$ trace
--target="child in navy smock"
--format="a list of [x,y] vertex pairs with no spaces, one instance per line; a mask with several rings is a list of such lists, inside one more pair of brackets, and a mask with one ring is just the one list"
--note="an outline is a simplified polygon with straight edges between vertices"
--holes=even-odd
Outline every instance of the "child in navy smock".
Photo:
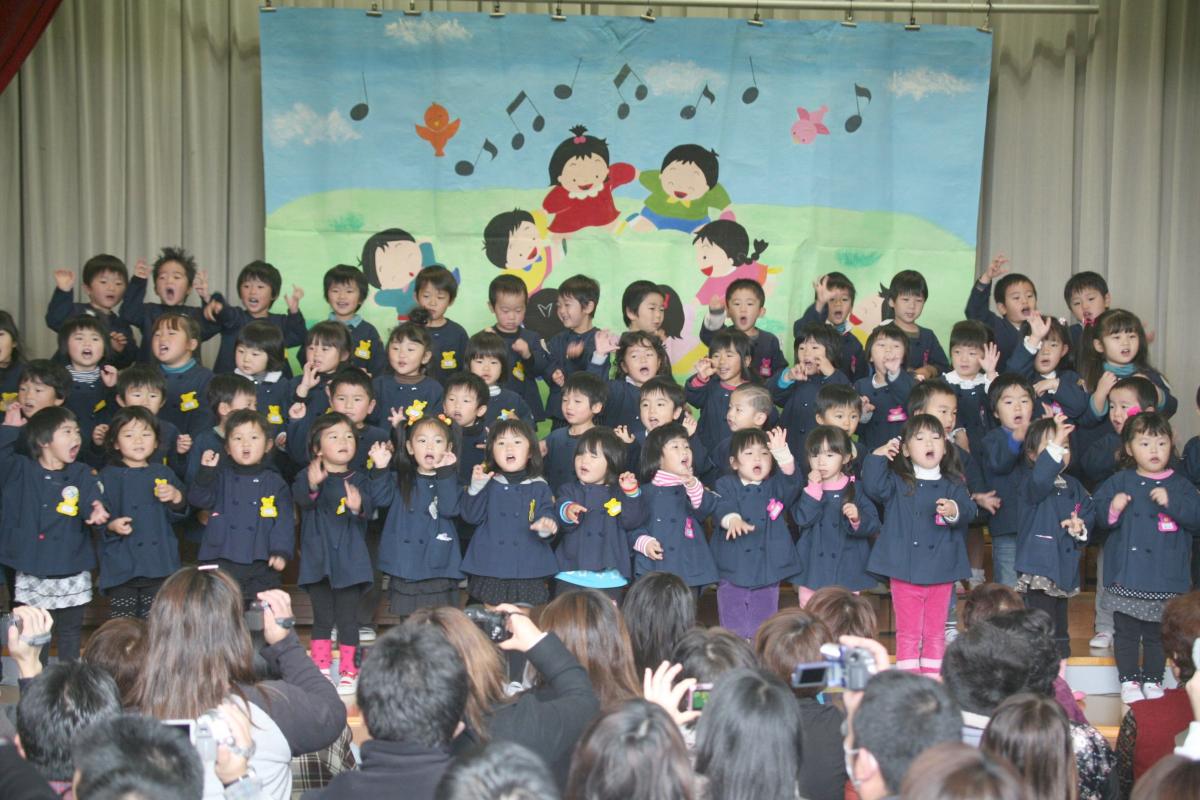
[[158,363],[166,381],[166,395],[160,416],[173,424],[180,434],[195,438],[198,433],[212,427],[214,420],[204,400],[208,384],[214,373],[197,363],[194,355],[200,343],[200,327],[194,318],[176,311],[168,311],[155,320],[150,334],[151,352]]
[[[985,325],[991,333],[1000,353],[999,365],[1006,371],[1015,371],[1009,360],[1020,346],[1023,337],[1022,326],[1037,314],[1038,299],[1036,287],[1031,279],[1021,273],[1010,273],[1007,268],[1008,258],[1001,254],[995,257],[973,287],[965,308],[965,315],[969,321],[977,321]],[[998,314],[989,309],[989,288],[991,288]]]
[[885,313],[890,310],[894,323],[904,333],[907,343],[906,368],[920,374],[926,379],[949,370],[949,362],[933,330],[917,325],[929,295],[928,285],[922,274],[915,270],[902,270],[894,275],[885,295]]
[[699,438],[709,453],[714,452],[718,444],[731,434],[726,419],[730,395],[737,386],[751,381],[750,364],[750,342],[746,334],[731,328],[716,331],[709,348],[709,355],[697,362],[695,375],[686,382],[686,401],[700,411]]
[[[757,280],[750,278],[738,278],[728,283],[723,298],[715,292],[709,300],[708,311],[702,322],[699,335],[701,343],[710,346],[717,331],[725,330],[738,330],[746,335],[750,344],[750,372],[757,381],[765,382],[787,367],[787,361],[776,335],[756,326],[764,311],[766,295],[762,284]],[[707,241],[703,232],[696,236],[698,248],[704,248],[702,242]],[[730,327],[725,326],[726,314],[730,321]],[[766,242],[755,242],[765,248]]]
[[[490,424],[499,420],[520,419],[533,424],[533,412],[520,395],[509,389],[504,388],[509,367],[507,346],[498,335],[487,331],[482,331],[470,337],[466,353],[466,365],[469,372],[481,378],[488,387],[488,399],[484,422]],[[561,419],[561,408],[557,412]]]
[[603,379],[589,372],[578,372],[571,375],[564,386],[560,404],[560,410],[566,425],[555,429],[539,444],[544,462],[546,478],[552,490],[557,494],[561,486],[575,479],[575,461],[577,445],[580,437],[595,426],[595,418],[602,414],[607,398],[607,385]]
[[292,394],[292,383],[285,371],[284,337],[279,328],[270,322],[256,320],[244,326],[237,335],[233,373],[245,378],[254,384],[256,396],[256,408],[266,416],[275,436],[284,429]]
[[598,589],[619,603],[632,576],[632,552],[629,541],[629,532],[645,525],[648,512],[644,495],[633,472],[620,472],[625,462],[624,446],[610,429],[594,427],[580,436],[574,463],[575,479],[561,486],[556,500],[562,537],[556,552],[559,568],[556,578],[556,594],[582,587]]
[[[459,324],[444,315],[456,299],[458,289],[457,270],[453,273],[441,264],[432,264],[420,270],[413,282],[417,307],[412,311],[422,311],[428,316],[422,320],[431,337],[433,357],[430,362],[428,372],[431,378],[443,386],[447,378],[462,367],[462,359],[467,347],[468,337],[466,330]],[[409,317],[410,321],[415,318],[411,311]]]
[[875,506],[856,485],[852,475],[854,468],[854,448],[849,435],[840,428],[824,425],[810,431],[805,444],[809,467],[808,484],[791,512],[801,533],[795,545],[799,569],[791,579],[796,586],[800,607],[805,606],[816,590],[828,586],[840,586],[855,593],[876,586],[877,580],[866,571],[871,548],[871,537],[879,532],[880,522]]
[[789,369],[781,370],[771,381],[772,400],[781,408],[777,424],[787,430],[787,445],[793,453],[803,453],[807,434],[816,426],[815,417],[817,409],[816,397],[822,387],[829,384],[849,385],[850,381],[836,366],[841,348],[840,337],[832,327],[822,323],[804,326],[795,342],[795,364]]
[[787,445],[786,432],[778,427],[767,434],[756,428],[745,428],[734,433],[729,444],[729,459],[734,473],[717,480],[716,490],[719,498],[714,514],[719,526],[714,532],[711,548],[719,577],[717,596],[720,625],[747,639],[752,639],[760,624],[778,610],[779,582],[796,573],[799,567],[784,511],[795,503],[802,484],[795,472],[795,461]]
[[493,279],[489,286],[488,306],[496,321],[490,330],[498,335],[508,348],[508,363],[511,367],[503,387],[520,395],[532,411],[533,421],[539,422],[547,418],[537,379],[544,379],[549,362],[549,352],[541,334],[525,326],[528,291],[525,281],[513,274],[505,273]]
[[[138,363],[119,371],[114,389],[116,404],[122,408],[140,407],[146,409],[156,420],[158,429],[156,450],[151,461],[168,466],[180,477],[184,476],[187,459],[192,443],[191,437],[182,435],[174,425],[158,415],[165,401],[166,380],[160,369],[148,364]],[[99,425],[93,432],[93,447],[100,452],[104,449],[108,425]]]
[[[546,368],[547,383],[549,390],[546,405],[547,414],[556,428],[565,424],[560,410],[561,390],[570,374],[587,369],[593,358],[598,330],[593,323],[600,295],[600,284],[586,275],[575,275],[560,283],[556,305],[556,313],[564,329],[552,337],[547,344],[549,358]],[[603,372],[608,372],[609,365],[607,357],[602,365]]]
[[337,687],[339,694],[353,694],[357,687],[356,651],[359,644],[358,607],[360,596],[372,584],[374,576],[366,539],[367,523],[375,511],[366,470],[352,469],[357,447],[353,424],[345,415],[332,411],[319,417],[308,432],[309,464],[296,476],[291,493],[301,518],[299,584],[311,597],[313,612],[311,657],[322,672],[331,670],[331,630],[335,625],[339,632],[339,675]]
[[338,264],[328,270],[323,277],[324,296],[331,310],[327,321],[338,322],[346,326],[353,346],[349,364],[363,370],[370,375],[380,374],[385,365],[384,347],[377,329],[373,324],[363,319],[360,310],[369,293],[369,285],[362,269],[344,264]]
[[941,376],[956,394],[957,422],[954,427],[963,429],[970,448],[978,448],[984,436],[995,424],[988,399],[988,389],[997,376],[997,368],[1001,355],[988,330],[980,321],[964,320],[953,325],[950,338],[950,355],[951,369]]
[[[588,369],[606,380],[608,389],[603,411],[600,417],[601,424],[614,429],[620,425],[632,430],[638,423],[641,389],[651,379],[661,376],[670,377],[670,361],[662,342],[656,335],[639,331],[626,331],[617,338],[611,332],[603,331],[596,338],[595,353]],[[615,352],[616,376],[609,381],[607,363],[610,354]]]
[[991,539],[995,582],[1015,588],[1017,581],[1015,566],[1016,544],[1019,516],[1019,490],[1029,466],[1021,455],[1022,445],[1028,428],[1034,417],[1034,393],[1032,387],[1016,373],[1004,373],[993,382],[989,390],[989,398],[999,426],[986,434],[980,446],[973,449],[979,458],[986,486],[995,492],[1000,505],[992,514],[988,527]]
[[470,485],[461,507],[462,520],[476,526],[462,564],[462,571],[468,575],[469,597],[486,604],[511,603],[545,604],[549,598],[546,579],[558,572],[557,562],[549,541],[558,531],[552,492],[542,475],[542,462],[533,430],[525,420],[508,419],[497,422],[491,430],[488,443],[488,461],[474,468]]
[[853,331],[850,318],[856,295],[856,289],[852,281],[843,273],[832,272],[820,277],[814,284],[814,302],[805,311],[802,317],[793,324],[794,339],[801,339],[801,330],[807,325],[813,323],[824,323],[833,327],[841,337],[842,346],[837,364],[851,382],[866,376],[868,366],[863,346]]
[[[1191,589],[1190,569],[1193,532],[1200,528],[1200,494],[1185,476],[1171,468],[1176,456],[1169,422],[1159,413],[1143,412],[1129,419],[1123,429],[1122,469],[1095,490],[1094,501],[1099,524],[1110,529],[1104,548],[1105,605],[1114,613],[1114,651],[1125,703],[1161,697],[1164,662],[1161,625],[1164,602]],[[1142,665],[1138,665],[1139,645],[1142,651]]]
[[139,348],[131,325],[114,311],[121,303],[127,289],[128,275],[125,264],[114,255],[98,254],[88,259],[82,269],[82,282],[88,303],[75,302],[74,289],[77,274],[70,270],[54,270],[56,287],[45,314],[46,326],[58,332],[69,319],[80,316],[90,316],[102,320],[108,332],[108,343],[110,347],[110,363],[119,369],[133,364]]
[[441,405],[443,390],[440,383],[427,375],[434,352],[432,339],[423,323],[427,316],[422,309],[416,309],[415,317],[394,327],[389,336],[386,348],[387,368],[373,379],[375,410],[367,417],[370,424],[381,427],[385,426],[393,410],[413,408],[426,413],[434,413]]
[[704,586],[717,582],[718,571],[702,524],[716,511],[718,499],[715,494],[707,490],[695,475],[688,433],[683,425],[672,422],[661,426],[647,434],[641,456],[642,462],[641,477],[649,513],[645,531],[634,539],[633,545],[637,553],[634,560],[634,578],[655,571],[670,572],[680,577],[698,595]]
[[1033,383],[1039,405],[1049,407],[1051,415],[1062,413],[1074,424],[1086,414],[1089,399],[1081,378],[1071,366],[1067,329],[1057,319],[1034,314],[1022,328],[1028,332],[1009,360],[1009,371],[1018,373]]
[[[100,318],[89,316],[77,316],[66,321],[58,332],[59,349],[58,354],[63,360],[72,379],[72,385],[65,404],[76,416],[85,442],[91,442],[96,426],[108,424],[114,410],[113,388],[117,377],[117,369],[106,363],[108,348],[108,329]],[[86,446],[81,452],[82,459],[96,469],[105,462],[103,455]]]
[[[287,314],[274,313],[269,310],[279,296],[282,288],[282,277],[276,266],[258,259],[244,266],[237,277],[237,290],[242,306],[234,306],[218,293],[206,305],[206,314],[214,318],[221,330],[221,343],[212,371],[217,374],[233,372],[236,366],[235,352],[241,331],[254,321],[262,321],[280,330],[285,348],[299,347],[305,343],[307,324],[298,306],[305,293],[296,285],[286,298]],[[284,361],[285,372],[290,378],[290,369]]]
[[[309,422],[329,410],[329,398],[328,387],[333,375],[348,362],[350,354],[350,339],[346,327],[336,322],[323,321],[314,325],[307,333],[302,359],[302,373],[291,379],[291,402],[293,406],[298,403],[303,405],[303,413]],[[287,417],[293,420],[297,416],[289,409]]]
[[896,616],[896,668],[938,674],[945,649],[944,626],[955,581],[970,577],[964,534],[977,511],[947,443],[943,423],[933,416],[922,414],[911,417],[905,424],[901,436],[884,444],[865,459],[861,484],[869,497],[884,506],[882,529],[868,560],[868,571],[889,578]]
[[[265,464],[270,447],[269,424],[257,411],[243,409],[230,414],[225,423],[226,443],[224,456],[213,449],[204,451],[196,481],[190,485],[187,497],[190,506],[211,512],[204,529],[198,555],[199,561],[217,564],[239,580],[246,603],[255,599],[258,592],[280,587],[280,574],[294,554],[294,522],[290,488],[279,474]],[[218,466],[226,459],[233,462],[224,468]]]
[[908,396],[916,382],[912,374],[905,369],[906,338],[904,332],[894,324],[883,324],[874,329],[867,340],[866,351],[869,362],[868,375],[855,382],[855,389],[864,400],[860,436],[860,442],[866,451],[874,450],[899,434],[908,418],[906,408]]
[[[103,503],[103,489],[94,470],[76,460],[82,441],[78,424],[70,410],[59,406],[43,408],[26,421],[19,404],[10,404],[0,431],[0,486],[3,492],[3,536],[0,563],[15,569],[15,582],[10,588],[14,601],[50,611],[59,660],[74,661],[79,657],[84,609],[92,597],[91,571],[97,565],[89,527],[106,523],[110,515]],[[23,426],[31,457],[18,454],[14,446]]]
[[[137,361],[153,362],[156,358],[152,336],[158,319],[166,313],[180,313],[196,322],[196,336],[206,342],[220,331],[220,327],[205,316],[203,306],[186,305],[193,287],[202,304],[207,304],[210,299],[206,274],[198,271],[194,258],[182,248],[164,247],[151,267],[143,260],[138,260],[124,296],[119,315],[127,323],[141,332],[141,346]],[[152,276],[159,303],[145,302],[148,280]]]
[[20,332],[11,314],[0,309],[0,413],[5,412],[9,404],[14,403],[18,396],[18,389],[25,365],[25,361]]
[[[356,438],[356,448],[349,468],[363,473],[371,468],[369,453],[375,443],[389,443],[391,439],[390,430],[369,424],[367,420],[376,406],[372,378],[358,368],[345,366],[332,376],[327,385],[330,407],[328,411],[344,415],[350,422]],[[292,461],[299,467],[307,466],[311,457],[311,449],[307,445],[311,429],[321,417],[299,416],[288,421],[287,452]],[[394,410],[390,421],[392,425],[401,424],[414,413],[418,419],[424,410],[410,407]]]
[[1019,489],[1019,521],[1016,556],[1017,591],[1023,593],[1026,607],[1044,609],[1055,623],[1055,637],[1062,659],[1070,656],[1068,621],[1068,599],[1079,592],[1079,565],[1095,516],[1091,499],[1078,481],[1065,473],[1071,457],[1069,442],[1073,427],[1063,414],[1039,419],[1028,428],[1023,447],[1023,456],[1031,466]]
[[186,518],[186,505],[181,480],[168,466],[153,460],[157,446],[158,422],[146,408],[133,406],[120,409],[114,416],[106,436],[106,447],[112,461],[99,472],[110,517],[102,531],[99,546],[99,587],[110,599],[110,618],[129,617],[147,618],[155,595],[164,580],[180,567],[179,543],[171,525]]

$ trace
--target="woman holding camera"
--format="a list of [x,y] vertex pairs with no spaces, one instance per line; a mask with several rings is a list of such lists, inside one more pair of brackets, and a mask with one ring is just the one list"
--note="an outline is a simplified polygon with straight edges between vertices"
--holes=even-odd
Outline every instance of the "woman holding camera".
[[[133,692],[138,710],[161,720],[189,720],[195,740],[202,741],[211,734],[217,743],[238,747],[231,722],[219,708],[227,701],[235,703],[250,717],[253,733],[248,759],[251,769],[243,779],[261,784],[261,796],[283,800],[290,797],[292,782],[290,763],[292,756],[315,751],[332,744],[346,724],[346,710],[335,689],[310,660],[294,631],[278,622],[292,616],[290,597],[278,589],[257,594],[262,606],[264,648],[259,653],[281,680],[256,681],[252,640],[245,621],[241,591],[235,580],[222,570],[188,567],[178,571],[163,583],[149,617],[146,660]],[[205,798],[222,798],[223,786],[210,759],[205,764]]]

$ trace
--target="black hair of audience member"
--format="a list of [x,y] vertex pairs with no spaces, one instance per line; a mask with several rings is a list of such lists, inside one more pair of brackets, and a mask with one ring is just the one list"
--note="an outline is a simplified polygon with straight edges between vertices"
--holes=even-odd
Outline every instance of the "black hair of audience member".
[[663,708],[643,700],[630,700],[592,723],[575,750],[564,798],[570,800],[691,800],[697,796],[696,779],[685,744],[677,726]]
[[746,640],[723,628],[693,628],[679,640],[669,660],[683,666],[679,679],[694,678],[700,683],[713,683],[724,674],[735,669],[757,669],[759,665],[752,649]]
[[724,800],[758,800],[762,798],[792,798],[798,796],[802,752],[800,712],[789,687],[776,676],[761,670],[739,668],[726,673],[716,683],[697,725],[697,739],[695,749],[695,769],[708,780],[707,796]]
[[982,751],[995,757],[1007,759],[1022,776],[1030,793],[1030,800],[1062,800],[1076,797],[1078,777],[1070,725],[1061,706],[1054,698],[1027,693],[1021,693],[1005,700],[996,710],[983,734],[980,745]]
[[80,800],[99,800],[103,798],[142,798],[149,800],[200,800],[204,790],[204,772],[199,754],[185,733],[146,716],[130,715],[101,720],[82,731],[75,739],[72,748],[77,779],[76,798]]
[[1159,761],[1143,775],[1133,788],[1131,800],[1193,800],[1200,795],[1200,762],[1179,755],[1169,755]]
[[543,761],[529,749],[513,742],[498,740],[456,759],[444,775],[436,790],[435,800],[558,800],[560,794],[555,782]]
[[903,800],[1031,800],[1032,796],[1016,771],[1006,759],[993,757],[968,745],[959,742],[940,744],[922,753],[913,764],[902,785],[900,796]]
[[646,669],[655,669],[664,661],[669,661],[679,640],[696,625],[696,599],[693,592],[680,577],[668,572],[651,572],[640,577],[630,587],[623,598],[622,611],[629,633],[634,655],[636,675],[640,680]]
[[[961,741],[962,721],[959,706],[944,686],[929,678],[900,670],[889,670],[871,677],[857,708],[848,722],[853,748],[867,751],[874,760],[886,794],[896,793],[914,761],[923,751],[939,743]],[[856,779],[859,755],[846,766],[855,770],[849,777]]]
[[1049,614],[1040,609],[1019,609],[998,614],[988,621],[992,626],[1015,635],[1023,641],[1029,650],[1028,671],[1025,688],[1032,693],[1042,696],[1053,696],[1055,682],[1060,668],[1060,654],[1054,641],[1054,624]]
[[52,664],[23,689],[16,711],[16,730],[24,756],[49,781],[71,781],[73,774],[71,743],[77,733],[94,722],[120,715],[122,710],[120,693],[114,679],[101,668],[81,662]]
[[466,670],[457,652],[437,628],[427,625],[401,626],[392,628],[374,643],[363,662],[357,690],[358,704],[368,731],[373,739],[418,744],[428,748],[448,747],[462,718],[468,691]]
[[[989,717],[1003,700],[1021,691],[1028,690],[1044,695],[1048,685],[1052,691],[1053,675],[1047,685],[1038,663],[1040,649],[1030,645],[1033,637],[1014,629],[1011,621],[1003,628],[994,624],[1000,616],[1025,613],[1016,610],[976,624],[961,634],[947,648],[941,669],[943,684],[965,711]],[[1058,657],[1051,638],[1050,649],[1042,655],[1047,662],[1051,654],[1056,665]]]

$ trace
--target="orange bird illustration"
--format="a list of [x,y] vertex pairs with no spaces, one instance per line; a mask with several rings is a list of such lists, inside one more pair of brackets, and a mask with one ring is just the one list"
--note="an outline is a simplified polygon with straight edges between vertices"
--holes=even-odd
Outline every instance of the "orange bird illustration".
[[424,126],[416,125],[415,129],[418,136],[433,145],[435,157],[443,157],[445,144],[458,133],[461,120],[457,119],[450,121],[448,110],[436,102],[429,105],[424,114]]

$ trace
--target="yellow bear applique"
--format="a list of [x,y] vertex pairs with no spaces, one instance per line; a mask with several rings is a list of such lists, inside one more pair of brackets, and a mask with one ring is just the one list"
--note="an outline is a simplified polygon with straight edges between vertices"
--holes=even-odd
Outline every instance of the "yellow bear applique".
[[268,422],[276,425],[283,424],[284,421],[281,412],[281,406],[279,405],[272,404],[268,406],[268,415],[267,413]]
[[261,499],[260,510],[260,517],[265,518],[278,518],[278,510],[275,504],[276,499],[273,494],[272,496],[266,496]]
[[155,487],[166,485],[168,482],[166,478],[155,478],[154,483]]
[[337,515],[341,515],[345,514],[346,510],[346,498],[342,497],[340,500],[335,512]]
[[371,358],[371,348],[372,344],[370,340],[359,340],[358,344],[354,351],[354,356],[359,359],[369,361]]
[[456,358],[456,351],[452,350],[450,351],[443,351],[440,365],[442,369],[448,370],[457,369],[458,365]]
[[5,392],[0,394],[0,412],[4,412],[7,411],[8,405],[18,398],[18,392]]
[[180,411],[185,412],[195,410],[199,408],[199,403],[196,397],[197,393],[196,391],[192,391],[181,394],[180,399]]
[[622,506],[619,500],[615,498],[612,498],[603,505],[609,515],[615,517],[619,515],[622,510]]
[[513,419],[517,419],[519,417],[514,409],[502,409],[499,415],[499,419],[502,421]]
[[93,414],[99,413],[101,411],[107,406],[107,402],[105,399],[101,399],[94,405],[93,410]]
[[410,426],[422,418],[423,414],[428,402],[423,400],[414,400],[405,410],[405,416]]
[[56,509],[57,512],[66,516],[75,517],[79,514],[79,490],[74,486],[67,486],[62,491],[62,501],[57,504]]
[[511,373],[514,378],[521,381],[525,381],[525,370],[522,361],[518,361],[512,366]]

